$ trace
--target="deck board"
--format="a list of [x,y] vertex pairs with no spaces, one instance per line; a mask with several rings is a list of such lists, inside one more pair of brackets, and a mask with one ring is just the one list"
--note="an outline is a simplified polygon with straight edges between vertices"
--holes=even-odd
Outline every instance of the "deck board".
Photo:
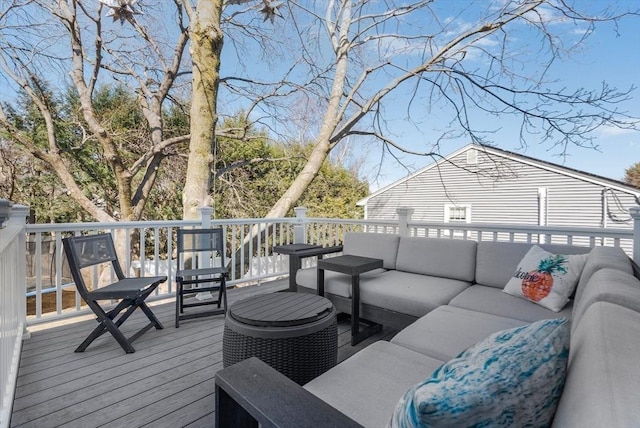
[[[100,337],[83,353],[73,353],[75,348],[95,326],[95,320],[89,319],[36,331],[24,342],[11,423],[11,427],[145,427],[211,427],[214,422],[214,374],[222,368],[222,338],[224,327],[224,317],[216,316],[181,322],[179,329],[174,328],[174,303],[165,303],[153,306],[153,310],[164,326],[163,330],[150,330],[133,343],[136,350],[135,354],[125,354],[109,333]],[[338,360],[342,361],[374,341],[392,337],[396,330],[386,328],[355,347],[350,347],[350,328],[347,321],[338,324]],[[246,287],[229,291],[229,303],[259,293],[278,291],[287,287],[285,282],[257,287]],[[138,310],[122,327],[126,335],[134,333],[147,322],[143,314]]]

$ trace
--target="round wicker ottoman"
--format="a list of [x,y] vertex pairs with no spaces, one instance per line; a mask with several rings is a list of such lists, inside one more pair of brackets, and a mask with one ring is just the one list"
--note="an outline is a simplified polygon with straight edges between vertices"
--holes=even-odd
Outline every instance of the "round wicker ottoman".
[[302,386],[337,364],[337,330],[336,311],[333,305],[328,299],[312,294],[288,292],[281,292],[247,298],[231,305],[225,321],[223,340],[223,366],[226,367],[250,357],[255,356]]

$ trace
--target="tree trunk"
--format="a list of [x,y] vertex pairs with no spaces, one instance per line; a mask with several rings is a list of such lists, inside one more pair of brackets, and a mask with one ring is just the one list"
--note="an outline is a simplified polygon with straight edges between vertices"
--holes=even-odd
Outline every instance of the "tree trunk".
[[183,219],[194,219],[198,218],[197,208],[210,205],[209,188],[213,158],[214,137],[217,118],[217,95],[219,80],[220,57],[223,41],[223,36],[220,26],[223,0],[199,0],[195,12],[192,17],[190,30],[192,66],[192,99],[190,123],[191,135],[190,146],[183,198]]
[[271,218],[284,217],[291,210],[320,170],[325,160],[334,146],[331,142],[331,138],[343,116],[341,105],[347,73],[349,59],[348,54],[351,47],[349,41],[349,29],[352,18],[351,12],[352,8],[351,2],[345,2],[338,38],[334,46],[336,58],[336,64],[329,101],[323,120],[318,139],[310,156],[303,169],[283,195],[270,210],[266,217]]

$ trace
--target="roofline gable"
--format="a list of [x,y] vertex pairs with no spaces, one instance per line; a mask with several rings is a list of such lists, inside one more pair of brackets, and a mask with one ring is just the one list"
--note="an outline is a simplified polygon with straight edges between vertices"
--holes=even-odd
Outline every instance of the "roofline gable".
[[481,151],[535,167],[561,174],[566,176],[595,184],[633,195],[640,199],[640,189],[628,184],[615,180],[545,161],[540,160],[513,152],[489,146],[480,145],[471,143],[407,176],[400,179],[382,188],[362,199],[356,202],[356,206],[364,206],[370,199],[406,182],[407,181],[444,163],[471,149],[473,149]]

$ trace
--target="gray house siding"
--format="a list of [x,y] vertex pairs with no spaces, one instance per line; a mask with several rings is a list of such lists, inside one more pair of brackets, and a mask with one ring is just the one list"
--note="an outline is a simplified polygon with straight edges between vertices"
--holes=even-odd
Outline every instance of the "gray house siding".
[[[414,211],[412,219],[419,222],[444,222],[446,205],[470,206],[471,223],[521,224],[581,227],[603,227],[603,191],[607,200],[604,226],[619,228],[632,228],[632,223],[622,221],[629,219],[628,208],[635,205],[635,197],[640,191],[620,191],[620,184],[611,180],[611,188],[606,179],[594,180],[592,176],[557,166],[538,165],[530,159],[518,159],[517,155],[498,150],[478,151],[477,164],[467,164],[467,151],[474,148],[469,147],[438,163],[419,172],[413,176],[391,185],[366,199],[365,208],[367,218],[390,220],[397,218],[396,208],[403,206],[412,207]],[[546,188],[546,208],[539,200],[539,188]]]

